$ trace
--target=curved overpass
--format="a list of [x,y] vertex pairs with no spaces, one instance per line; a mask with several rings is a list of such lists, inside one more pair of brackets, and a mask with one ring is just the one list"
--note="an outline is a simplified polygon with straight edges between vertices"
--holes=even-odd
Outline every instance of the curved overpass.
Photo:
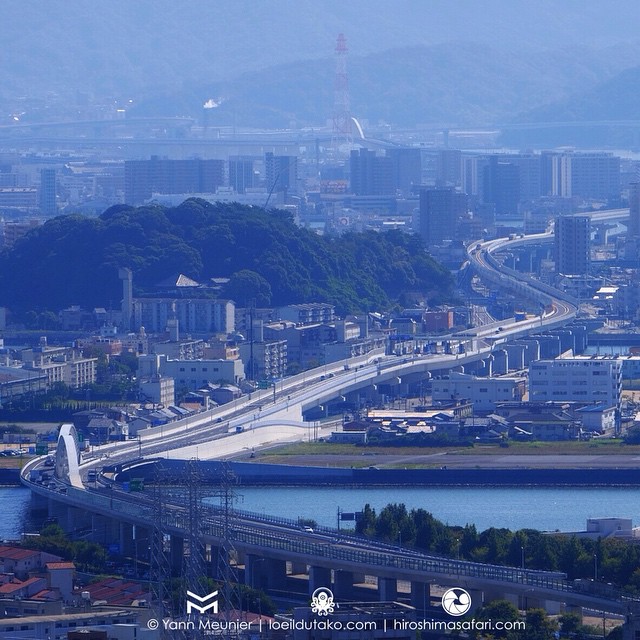
[[[347,367],[335,365],[308,371],[278,383],[278,388],[256,392],[250,396],[174,424],[147,430],[137,440],[99,447],[81,464],[77,472],[82,477],[90,467],[104,466],[106,455],[112,463],[184,449],[193,458],[193,447],[211,448],[206,457],[224,457],[247,448],[253,435],[263,434],[263,440],[306,439],[314,426],[301,420],[305,410],[348,392],[410,374],[450,368],[490,354],[494,344],[548,327],[557,327],[573,319],[577,309],[576,301],[554,289],[500,265],[491,253],[515,244],[551,239],[549,234],[473,243],[469,249],[469,258],[481,276],[543,305],[546,310],[533,320],[501,322],[502,331],[496,337],[496,327],[488,326],[474,330],[473,348],[462,353],[413,356],[387,356],[376,354],[350,360]],[[368,571],[382,579],[436,580],[475,588],[500,587],[518,595],[534,591],[536,596],[617,613],[629,612],[631,602],[611,593],[605,595],[590,593],[557,575],[439,558],[356,538],[335,542],[333,531],[311,533],[246,514],[235,521],[234,546],[248,554],[257,554],[279,561],[286,560],[332,569]],[[47,485],[30,480],[30,472],[39,468],[43,460],[35,460],[24,468],[21,481],[35,493],[79,513],[91,513],[144,527],[158,526],[157,515],[144,496],[126,496],[112,489],[95,491],[71,481],[72,472],[63,478],[65,486],[58,482]],[[162,528],[178,538],[188,537],[190,517],[182,503],[174,505],[163,517]],[[215,510],[207,510],[203,522],[203,535],[210,545],[221,545],[223,524]],[[69,459],[73,438],[67,433],[63,441],[64,456]],[[277,428],[288,430],[286,436],[276,433]]]
[[[597,592],[601,585],[567,580],[564,574],[464,561],[443,557],[380,542],[322,527],[306,533],[295,521],[244,512],[235,512],[231,520],[225,517],[224,509],[203,505],[198,512],[200,543],[222,548],[230,538],[234,549],[244,558],[245,574],[251,557],[260,557],[281,567],[288,562],[321,569],[375,576],[379,580],[399,580],[422,584],[434,582],[440,585],[456,586],[480,592],[534,598],[596,609],[614,614],[626,614],[640,607],[640,600],[626,597],[606,585],[602,585],[603,593]],[[174,539],[185,540],[192,536],[193,519],[184,505],[188,502],[176,496],[165,501],[160,516],[153,500],[143,494],[135,496],[111,488],[83,489],[70,487],[59,498],[70,510],[68,517],[81,527],[84,513],[90,508],[92,522],[95,517],[114,519],[138,527],[138,537],[148,541],[158,530]],[[47,495],[47,490],[36,484],[25,481],[36,494]],[[309,591],[315,586],[309,573]]]

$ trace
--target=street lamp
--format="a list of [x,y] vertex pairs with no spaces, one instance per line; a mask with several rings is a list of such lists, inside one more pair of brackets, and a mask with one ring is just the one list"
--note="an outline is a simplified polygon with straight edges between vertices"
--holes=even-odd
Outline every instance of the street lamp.
[[523,546],[521,546],[521,567],[524,571],[525,567],[525,547]]
[[597,581],[598,577],[598,558],[597,554],[595,554],[593,555],[594,561],[594,581]]

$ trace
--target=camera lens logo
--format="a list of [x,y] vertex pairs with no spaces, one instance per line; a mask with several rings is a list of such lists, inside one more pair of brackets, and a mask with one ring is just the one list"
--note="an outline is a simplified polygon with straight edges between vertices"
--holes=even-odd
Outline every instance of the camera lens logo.
[[443,594],[441,603],[444,610],[449,614],[453,616],[461,616],[467,613],[471,607],[471,598],[469,593],[463,589],[459,588],[451,588]]

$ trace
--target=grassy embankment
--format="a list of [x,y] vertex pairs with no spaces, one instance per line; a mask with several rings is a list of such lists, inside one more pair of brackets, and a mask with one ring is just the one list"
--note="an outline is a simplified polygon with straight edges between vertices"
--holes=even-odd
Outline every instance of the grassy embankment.
[[[442,458],[430,464],[428,457],[442,454],[499,456],[520,455],[550,456],[565,455],[640,455],[640,445],[628,445],[617,439],[602,439],[583,442],[577,441],[549,442],[511,442],[507,448],[496,445],[478,445],[471,447],[393,447],[358,446],[349,444],[322,442],[289,444],[257,452],[255,461],[277,464],[304,464],[304,458],[308,457],[311,464],[319,458],[336,458],[330,462],[332,466],[366,467],[382,462],[385,457],[391,462],[384,467],[394,467],[391,458],[399,456],[425,456],[425,462],[409,465],[422,467],[439,466],[443,463]],[[401,466],[407,466],[405,461]]]

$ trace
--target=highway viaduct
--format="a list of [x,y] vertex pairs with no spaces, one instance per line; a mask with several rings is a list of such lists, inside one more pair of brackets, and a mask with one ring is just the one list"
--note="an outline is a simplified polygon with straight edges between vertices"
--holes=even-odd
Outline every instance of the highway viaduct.
[[[481,327],[471,336],[459,336],[467,342],[464,352],[413,356],[370,356],[349,361],[348,366],[322,368],[324,373],[306,372],[280,383],[280,391],[257,392],[253,397],[174,425],[149,430],[138,441],[119,444],[96,450],[88,460],[81,460],[70,428],[59,442],[56,458],[56,480],[52,486],[31,481],[29,473],[43,463],[38,459],[25,467],[21,481],[32,490],[36,502],[46,503],[48,510],[67,530],[87,530],[95,539],[117,545],[124,555],[145,553],[161,530],[168,538],[169,560],[175,569],[183,561],[185,542],[191,538],[188,513],[178,503],[158,520],[152,504],[113,489],[89,490],[84,474],[87,469],[105,465],[100,457],[110,455],[113,463],[156,453],[170,439],[172,449],[189,448],[198,437],[211,442],[211,432],[216,430],[223,441],[243,436],[234,430],[250,423],[252,432],[267,432],[279,422],[287,421],[301,429],[299,439],[305,439],[311,427],[301,419],[305,411],[346,393],[390,380],[456,367],[489,355],[496,345],[547,328],[561,327],[576,316],[573,301],[500,268],[488,256],[506,243],[482,246],[479,242],[471,249],[470,258],[487,259],[478,270],[500,270],[499,281],[524,294],[551,301],[540,317],[522,322],[502,322],[499,336],[495,327]],[[243,571],[246,583],[274,591],[285,588],[296,580],[307,585],[307,593],[319,586],[332,586],[337,598],[352,599],[364,575],[372,577],[380,600],[396,599],[401,583],[410,601],[417,607],[428,602],[430,584],[458,586],[468,589],[476,603],[503,596],[531,606],[537,602],[551,609],[561,606],[586,607],[627,617],[626,631],[635,630],[639,604],[611,591],[601,593],[580,583],[572,583],[555,574],[478,564],[430,556],[353,537],[338,536],[333,531],[302,531],[292,523],[277,523],[245,513],[234,518],[232,541],[236,554],[236,567]],[[204,516],[202,539],[212,576],[218,551],[227,544],[219,514],[212,509]]]

